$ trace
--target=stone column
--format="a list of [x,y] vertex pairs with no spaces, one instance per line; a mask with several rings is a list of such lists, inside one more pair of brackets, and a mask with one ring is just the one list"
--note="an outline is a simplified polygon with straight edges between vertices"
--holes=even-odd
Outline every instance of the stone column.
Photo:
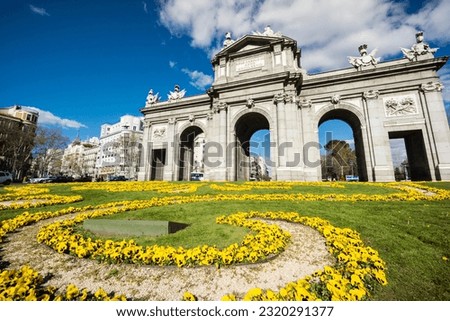
[[[385,116],[384,112],[385,108],[383,104],[382,100],[378,99],[380,93],[374,89],[363,93],[366,113],[368,137],[371,141],[371,143],[365,142],[363,140],[366,161],[367,171],[369,174],[372,169],[373,180],[385,182],[388,181],[395,181],[390,145],[389,135],[384,126],[384,122]],[[371,169],[368,160],[372,157],[371,165]],[[369,149],[369,153],[365,152]],[[363,135],[362,139],[365,140]]]
[[287,129],[286,122],[285,105],[286,93],[279,93],[274,95],[273,102],[276,106],[277,137],[276,146],[278,152],[277,167],[277,180],[287,180],[289,175],[287,173],[288,169],[286,168],[287,158],[287,150],[286,145],[287,141]]
[[227,132],[227,112],[228,106],[225,102],[217,100],[213,105],[212,110],[213,114],[209,126],[209,138],[206,145],[208,155],[206,161],[205,165],[207,168],[207,179],[216,180],[226,180],[227,178],[226,172]]
[[320,145],[318,139],[318,124],[313,123],[313,116],[312,101],[304,97],[299,97],[297,100],[298,109],[300,110],[300,120],[299,124],[301,132],[301,142],[302,146],[301,151],[301,165],[303,174],[302,180],[309,181],[320,181],[321,179]]
[[[429,82],[421,85],[421,90],[423,101],[424,114],[426,121],[426,127],[429,131],[428,135],[430,140],[431,157],[428,157],[430,166],[432,171],[432,176],[438,180],[450,180],[450,136],[449,127],[441,92],[443,88],[442,84],[438,82]],[[425,141],[425,145],[427,145],[428,141]]]
[[138,176],[138,180],[140,181],[149,180],[149,169],[151,165],[149,162],[149,156],[151,152],[150,150],[151,148],[151,123],[148,119],[144,120],[143,143],[140,166],[139,169]]
[[163,180],[167,181],[171,181],[175,180],[175,170],[176,166],[175,157],[176,142],[175,141],[175,133],[176,119],[173,117],[168,120],[167,140],[166,155],[166,164],[165,166]]

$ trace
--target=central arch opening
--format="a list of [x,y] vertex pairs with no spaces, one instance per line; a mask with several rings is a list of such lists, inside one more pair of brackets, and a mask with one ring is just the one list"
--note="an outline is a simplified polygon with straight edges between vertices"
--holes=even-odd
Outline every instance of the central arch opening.
[[178,175],[178,180],[183,181],[191,180],[191,176],[198,177],[200,176],[195,174],[204,173],[204,161],[203,156],[205,141],[205,135],[202,129],[197,126],[190,126],[183,131],[180,136],[179,160]]
[[319,134],[322,148],[321,153],[322,179],[330,180],[352,180],[367,181],[368,179],[366,163],[364,155],[364,149],[360,119],[353,113],[344,109],[333,109],[323,115],[319,122]]
[[266,160],[270,159],[270,127],[269,122],[265,116],[256,112],[250,112],[240,117],[235,126],[236,143],[235,146],[235,180],[262,180],[268,178],[269,171]]

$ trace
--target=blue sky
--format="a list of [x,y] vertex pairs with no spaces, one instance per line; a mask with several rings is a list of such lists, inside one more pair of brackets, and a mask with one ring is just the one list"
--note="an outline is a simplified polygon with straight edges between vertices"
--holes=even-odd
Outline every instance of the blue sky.
[[[140,115],[139,110],[144,104],[150,87],[164,99],[176,83],[186,90],[188,96],[204,93],[212,81],[211,57],[221,46],[225,32],[231,31],[234,39],[254,31],[261,31],[269,23],[274,30],[296,39],[302,50],[302,67],[311,73],[348,67],[347,56],[357,55],[357,47],[362,43],[368,43],[369,49],[378,48],[378,54],[384,61],[402,57],[399,47],[409,48],[415,41],[414,33],[418,30],[425,31],[425,40],[433,47],[439,47],[437,56],[450,55],[450,1],[324,0],[264,0],[258,1],[236,0],[170,0],[166,1],[134,0],[26,0],[2,0],[0,4],[0,37],[2,45],[0,52],[0,107],[15,105],[32,106],[39,109],[41,125],[60,126],[66,136],[72,139],[79,133],[82,139],[99,135],[101,123],[116,123],[123,114]],[[444,94],[447,106],[450,102],[450,67],[446,66],[440,72],[445,87]],[[330,125],[337,138],[350,139],[346,126]]]

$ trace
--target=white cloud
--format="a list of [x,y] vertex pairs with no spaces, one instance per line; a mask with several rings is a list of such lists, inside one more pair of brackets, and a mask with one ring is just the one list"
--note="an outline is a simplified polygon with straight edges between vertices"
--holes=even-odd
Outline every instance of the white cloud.
[[60,126],[66,128],[73,128],[78,129],[82,127],[87,128],[87,126],[77,121],[68,119],[61,118],[48,111],[43,110],[35,107],[27,107],[27,108],[38,112],[39,114],[38,123],[40,124],[55,125]]
[[174,68],[177,63],[173,61],[169,61],[169,64],[170,68]]
[[423,29],[425,33],[425,40],[445,44],[450,43],[450,18],[450,1],[442,0],[429,0],[418,13],[411,15],[406,14],[404,2],[396,2],[389,0],[341,0],[337,1],[321,0],[263,0],[259,1],[235,0],[169,0],[161,3],[160,14],[160,21],[174,36],[187,35],[191,37],[191,46],[203,48],[208,53],[216,52],[221,46],[226,32],[230,31],[234,39],[254,31],[262,31],[267,24],[275,31],[279,31],[298,41],[298,45],[302,48],[302,66],[307,70],[329,70],[348,66],[347,56],[358,55],[357,49],[360,44],[367,43],[370,51],[378,47],[378,55],[385,59],[395,55],[400,56],[400,47],[410,47],[415,41],[415,32]]
[[37,7],[30,4],[29,7],[31,11],[42,16],[50,16],[48,12],[47,13],[46,9]]
[[444,100],[449,103],[450,103],[450,66],[445,66],[437,73],[440,75],[440,79],[444,87],[442,92]]
[[406,149],[405,146],[404,139],[390,139],[390,143],[392,159],[394,167],[395,166],[400,166],[400,165],[403,161],[407,159]]
[[147,3],[144,1],[142,1],[143,6],[143,10],[146,11],[144,12],[148,14]]
[[209,75],[204,74],[203,72],[197,71],[192,71],[186,68],[183,68],[182,71],[183,72],[189,76],[191,80],[190,83],[191,85],[200,90],[204,90],[205,89],[210,85],[211,85],[213,81],[213,77]]

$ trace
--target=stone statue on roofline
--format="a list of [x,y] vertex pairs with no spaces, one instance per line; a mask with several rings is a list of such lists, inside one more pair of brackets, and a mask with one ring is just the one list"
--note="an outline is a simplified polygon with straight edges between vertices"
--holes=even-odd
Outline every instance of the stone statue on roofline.
[[184,97],[186,90],[185,89],[181,90],[180,89],[179,85],[175,85],[173,93],[171,90],[170,93],[168,95],[168,101],[171,102],[176,101]]
[[360,54],[360,57],[356,57],[348,56],[348,60],[350,64],[359,69],[363,67],[371,66],[376,66],[380,59],[381,58],[375,58],[376,53],[377,49],[372,50],[368,55],[367,51],[367,44],[361,44],[358,49]]
[[150,90],[147,97],[145,106],[148,107],[158,102],[160,98],[158,92],[155,96],[153,93],[153,89],[150,89]]
[[424,42],[424,40],[423,31],[420,31],[416,33],[416,43],[410,48],[412,49],[401,48],[401,50],[406,58],[407,58],[411,61],[416,61],[420,59],[421,58],[425,59],[432,58],[434,57],[434,53],[439,49],[437,48],[430,48],[428,44]]
[[223,43],[223,47],[226,47],[232,44],[233,42],[234,44],[234,40],[232,40],[231,35],[230,31],[229,33],[228,31],[225,35],[225,39]]
[[260,32],[253,32],[253,35],[265,36],[272,37],[282,37],[282,34],[279,32],[275,32],[271,29],[270,25],[267,25],[262,33]]

